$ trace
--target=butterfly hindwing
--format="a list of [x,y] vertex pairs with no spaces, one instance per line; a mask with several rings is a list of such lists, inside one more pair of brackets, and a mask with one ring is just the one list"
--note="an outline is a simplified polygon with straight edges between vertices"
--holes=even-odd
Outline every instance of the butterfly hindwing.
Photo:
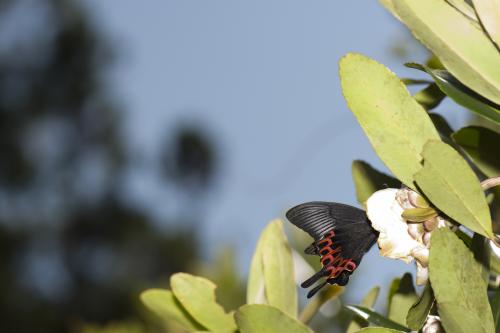
[[[306,288],[311,286],[324,276],[327,283],[342,285],[347,284],[349,277],[359,264],[364,254],[373,246],[379,234],[371,226],[366,214],[363,210],[344,204],[318,201],[301,204],[292,208],[285,214],[290,222],[306,232],[316,240],[304,251],[308,254],[315,254],[321,256],[322,269],[302,284]],[[308,293],[308,297],[312,297],[326,282],[322,282]]]

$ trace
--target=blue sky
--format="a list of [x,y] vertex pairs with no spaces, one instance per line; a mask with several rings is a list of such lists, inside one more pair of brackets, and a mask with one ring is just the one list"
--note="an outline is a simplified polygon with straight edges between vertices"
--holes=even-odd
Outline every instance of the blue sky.
[[[241,268],[245,271],[260,231],[270,219],[282,216],[285,210],[295,204],[312,200],[337,201],[357,206],[350,170],[352,159],[363,159],[381,170],[385,170],[342,98],[337,71],[338,60],[347,52],[360,52],[383,63],[402,76],[416,76],[415,72],[402,67],[404,61],[425,61],[426,53],[410,43],[409,48],[416,51],[403,59],[396,57],[390,49],[410,39],[404,28],[375,1],[223,0],[132,1],[114,0],[82,0],[94,15],[96,22],[112,40],[118,51],[119,62],[112,70],[111,83],[115,94],[127,110],[126,133],[133,150],[148,155],[157,152],[166,132],[185,122],[199,123],[211,133],[221,149],[223,162],[218,185],[204,208],[205,218],[200,228],[209,257],[221,243],[236,245]],[[158,175],[135,171],[125,189],[126,196],[155,211],[159,220],[175,211],[180,201],[158,183]],[[364,260],[351,284],[352,300],[357,300],[375,283],[386,286],[389,279],[415,269],[411,265],[380,258],[375,247]],[[461,114],[446,116],[455,127],[465,119]]]

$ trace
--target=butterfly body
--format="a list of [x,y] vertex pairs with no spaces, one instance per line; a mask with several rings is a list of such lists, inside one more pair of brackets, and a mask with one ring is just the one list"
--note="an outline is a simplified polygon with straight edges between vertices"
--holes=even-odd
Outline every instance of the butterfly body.
[[310,234],[315,240],[310,246],[306,248],[305,253],[320,256],[322,269],[301,284],[302,288],[308,288],[322,278],[326,279],[307,293],[310,298],[326,284],[347,285],[350,276],[359,265],[363,256],[376,242],[378,234],[372,227],[364,211],[360,209],[344,204],[318,201],[305,203],[294,207],[287,212],[286,216],[290,222]]

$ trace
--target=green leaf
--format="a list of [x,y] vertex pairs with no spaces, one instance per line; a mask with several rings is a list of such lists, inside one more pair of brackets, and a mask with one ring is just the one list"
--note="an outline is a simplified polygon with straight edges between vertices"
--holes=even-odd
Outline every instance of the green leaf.
[[496,0],[472,0],[476,12],[481,22],[482,26],[492,41],[498,47],[500,47],[500,3]]
[[399,18],[395,10],[394,6],[392,2],[392,0],[379,0],[379,3],[394,16],[398,19],[400,19]]
[[415,331],[419,331],[425,323],[428,316],[434,303],[435,298],[430,284],[427,283],[419,299],[414,303],[410,309],[406,318],[406,323],[408,327]]
[[215,296],[215,292],[216,286],[210,281],[204,278],[198,277],[184,273],[177,273],[172,276],[170,281],[173,293],[189,314],[210,331],[223,333],[236,332],[236,326],[232,315],[225,312],[221,305],[216,303]]
[[323,305],[328,302],[332,301],[336,299],[343,293],[344,287],[336,285],[329,285],[325,288],[322,288],[318,295],[310,300],[299,315],[299,320],[303,323],[307,324],[314,316]]
[[[361,303],[361,307],[362,306],[366,308],[372,309],[376,301],[380,291],[380,287],[374,287],[366,294]],[[347,333],[353,333],[359,331],[360,329],[369,325],[368,321],[358,316],[356,316],[351,322],[348,327]]]
[[247,293],[246,297],[247,301],[247,304],[267,304],[267,301],[265,297],[265,286],[263,268],[262,257],[263,259],[262,251],[264,239],[262,234],[258,242],[252,258],[249,274],[247,286]]
[[441,90],[436,83],[432,83],[425,88],[416,93],[413,97],[415,100],[427,110],[431,110],[438,106],[444,98],[446,96]]
[[468,3],[464,0],[446,0],[448,3],[463,15],[473,22],[473,23],[476,27],[480,28],[478,19],[475,12],[473,7]]
[[482,277],[487,285],[489,281],[490,261],[490,251],[489,240],[483,236],[477,233],[474,233],[470,246],[470,249],[473,253],[474,258],[481,268],[481,273]]
[[408,328],[385,317],[365,307],[352,305],[349,305],[344,307],[346,308],[362,318],[373,324],[388,328],[406,332],[410,331]]
[[368,163],[356,159],[352,164],[352,175],[356,190],[357,201],[362,205],[365,206],[367,199],[376,191],[386,188],[401,188],[401,182],[394,178],[371,167]]
[[474,258],[472,253],[460,239],[450,230],[446,228],[440,228],[432,232],[429,265],[430,281],[436,298],[438,310],[443,326],[447,332],[464,333],[479,332],[494,333],[493,317],[487,296],[487,285],[481,276],[481,268]]
[[434,70],[422,65],[408,62],[407,67],[418,69],[426,72],[431,75],[435,82],[442,91],[457,103],[487,119],[500,124],[500,106],[484,98],[461,83],[447,71],[439,69]]
[[425,146],[423,151],[424,163],[423,167],[415,176],[416,183],[426,196],[437,208],[456,221],[470,229],[483,235],[489,238],[493,238],[490,213],[483,190],[476,176],[465,160],[449,145],[439,141],[429,141]]
[[192,332],[204,329],[183,307],[175,297],[171,291],[160,289],[150,289],[141,293],[140,298],[144,305],[161,318],[165,320],[174,322],[183,328],[190,332]]
[[432,121],[434,125],[442,137],[445,142],[452,141],[449,138],[453,132],[453,130],[446,120],[445,118],[440,115],[435,113],[430,113],[432,114],[429,114]]
[[413,283],[412,275],[410,273],[406,273],[399,281],[398,287],[395,292],[391,298],[390,306],[388,312],[388,318],[402,325],[406,325],[406,319],[408,312],[411,307],[418,299]]
[[436,211],[432,208],[428,207],[429,208],[413,208],[407,209],[403,211],[402,216],[405,220],[413,222],[423,222],[428,220],[438,215]]
[[496,331],[496,332],[500,332],[500,289],[497,289],[490,300],[490,304],[492,309]]
[[290,317],[275,307],[267,305],[246,305],[239,308],[235,315],[236,322],[241,333],[314,333],[309,328],[300,322]]
[[495,103],[500,105],[500,54],[488,37],[468,19],[443,0],[411,0],[399,1],[393,0],[393,4],[397,14],[417,38],[439,58],[447,69],[461,82],[479,94]]
[[491,177],[500,176],[500,155],[499,150],[500,138],[500,134],[486,128],[477,126],[469,126],[461,129],[452,135],[453,140],[464,149],[467,155],[474,163],[486,176]]
[[360,333],[390,333],[405,332],[403,331],[396,330],[380,327],[368,327],[370,328],[365,328],[357,332]]
[[428,115],[421,105],[412,98],[405,86],[397,76],[384,66],[371,59],[359,54],[350,54],[343,57],[339,63],[342,88],[347,104],[356,117],[369,139],[377,154],[396,177],[408,186],[415,189],[413,182],[413,174],[420,169],[421,151],[425,142],[432,139],[439,140],[439,136]]
[[263,232],[262,255],[263,272],[265,283],[265,294],[269,304],[276,307],[282,311],[295,318],[297,317],[298,305],[297,290],[294,275],[294,268],[291,250],[283,229],[283,222],[280,220],[274,220],[267,226]]

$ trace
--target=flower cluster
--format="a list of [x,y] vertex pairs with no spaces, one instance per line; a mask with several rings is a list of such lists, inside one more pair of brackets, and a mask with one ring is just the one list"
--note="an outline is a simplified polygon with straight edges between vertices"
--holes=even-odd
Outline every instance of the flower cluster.
[[408,263],[415,259],[417,266],[417,284],[422,285],[428,282],[428,265],[430,237],[433,230],[447,226],[447,222],[416,192],[408,188],[399,189],[389,188],[374,193],[367,201],[367,214],[372,224],[372,227],[380,233],[378,240],[381,255],[389,258],[398,259]]

